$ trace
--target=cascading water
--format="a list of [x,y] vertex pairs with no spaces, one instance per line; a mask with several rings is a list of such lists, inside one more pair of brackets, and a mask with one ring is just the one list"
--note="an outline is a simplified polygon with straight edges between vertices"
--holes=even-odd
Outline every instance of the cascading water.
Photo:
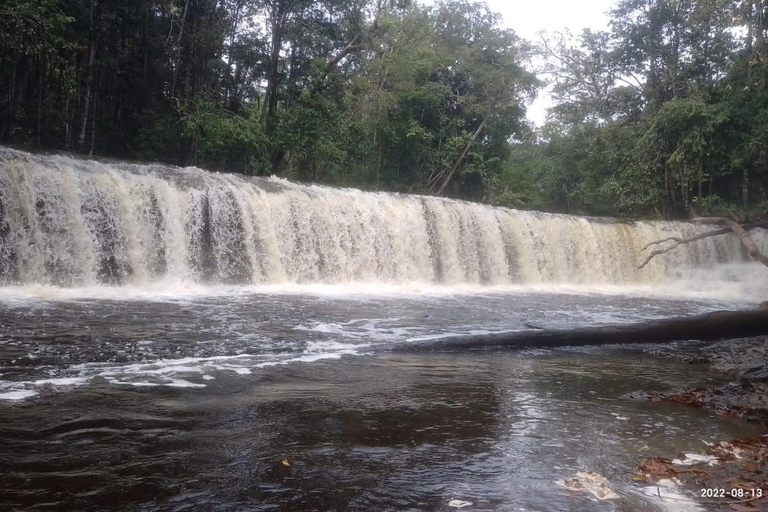
[[[659,283],[684,271],[747,261],[736,236],[723,236],[701,240],[654,259],[646,268],[637,268],[646,255],[640,251],[650,242],[671,236],[687,236],[706,228],[685,223],[663,222],[625,222],[519,211],[446,199],[298,185],[277,178],[261,179],[164,166],[104,163],[61,156],[39,156],[0,148],[0,285],[48,284],[62,286],[85,286],[97,284],[142,284],[162,278],[207,283],[340,283],[359,282],[467,284],[561,283],[602,284]],[[756,235],[760,244],[767,245],[763,233]]]

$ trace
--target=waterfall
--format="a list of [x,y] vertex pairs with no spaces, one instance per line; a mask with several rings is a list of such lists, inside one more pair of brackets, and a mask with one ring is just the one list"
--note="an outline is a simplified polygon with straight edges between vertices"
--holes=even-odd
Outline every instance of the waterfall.
[[[0,147],[0,285],[43,284],[61,286],[140,284],[167,278],[204,283],[341,283],[358,282],[468,284],[488,285],[558,283],[589,284],[655,284],[679,277],[681,273],[747,261],[737,238],[729,235],[705,239],[679,248],[638,269],[646,254],[640,251],[650,242],[672,236],[688,236],[707,228],[680,222],[620,222],[612,220],[512,210],[448,199],[300,185],[276,178],[257,178],[211,173],[195,168],[96,162],[68,157],[35,155]],[[766,235],[756,234],[757,243],[768,246]]]

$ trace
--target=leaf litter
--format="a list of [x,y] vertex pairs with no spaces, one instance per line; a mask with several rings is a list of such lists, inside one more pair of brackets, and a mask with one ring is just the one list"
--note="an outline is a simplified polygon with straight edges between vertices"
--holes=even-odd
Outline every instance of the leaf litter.
[[[758,437],[733,440],[729,442],[707,443],[703,454],[681,454],[672,460],[661,457],[646,458],[638,464],[634,480],[653,484],[673,482],[680,487],[691,491],[696,498],[691,500],[699,503],[718,504],[740,512],[768,511],[768,434]],[[699,493],[701,489],[724,489],[724,497],[700,497]]]

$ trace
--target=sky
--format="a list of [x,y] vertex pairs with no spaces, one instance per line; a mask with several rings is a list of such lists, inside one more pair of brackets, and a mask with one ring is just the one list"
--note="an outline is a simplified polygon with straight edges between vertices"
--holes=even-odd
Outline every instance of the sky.
[[[608,19],[605,13],[616,4],[616,0],[484,0],[491,10],[502,15],[504,26],[511,28],[520,36],[531,41],[536,41],[540,38],[536,35],[541,31],[553,32],[568,29],[574,34],[578,34],[583,28],[608,29]],[[528,118],[538,125],[543,124],[546,114],[546,109],[553,103],[545,90],[540,90],[538,99],[528,108]]]

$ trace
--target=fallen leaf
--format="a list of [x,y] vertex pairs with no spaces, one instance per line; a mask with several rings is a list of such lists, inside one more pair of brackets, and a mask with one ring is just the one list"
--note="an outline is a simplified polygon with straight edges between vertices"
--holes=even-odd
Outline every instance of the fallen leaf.
[[284,459],[280,462],[285,466],[290,467],[291,465],[288,460],[289,459]]
[[458,500],[451,500],[448,502],[448,506],[451,507],[458,508],[462,508],[467,507],[473,505],[473,503],[468,501]]
[[643,460],[638,467],[641,471],[647,474],[653,479],[668,478],[685,471],[687,469],[678,468],[674,468],[671,460],[659,457],[656,457]]

